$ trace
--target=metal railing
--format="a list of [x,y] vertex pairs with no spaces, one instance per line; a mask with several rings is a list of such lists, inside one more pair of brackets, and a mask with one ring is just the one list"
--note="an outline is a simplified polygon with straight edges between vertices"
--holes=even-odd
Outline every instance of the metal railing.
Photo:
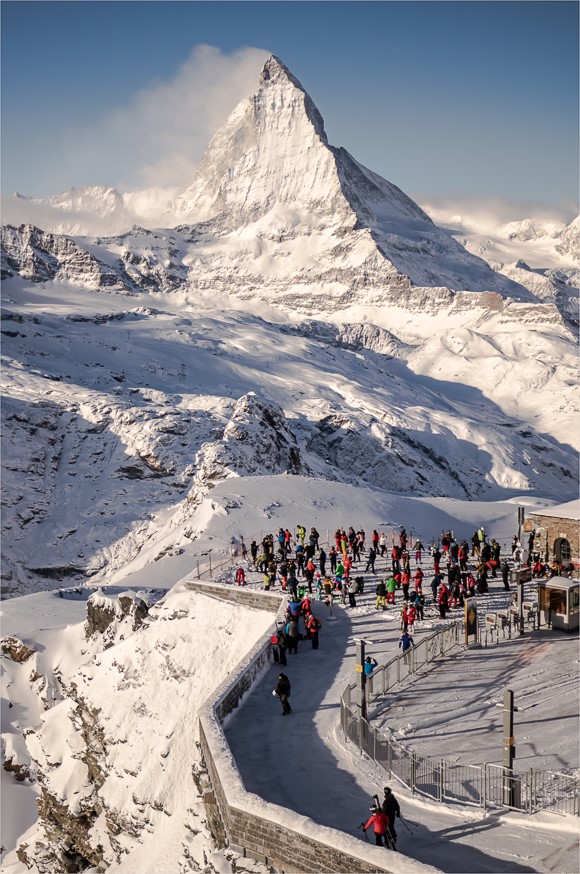
[[210,552],[203,556],[201,564],[199,558],[196,562],[196,565],[188,575],[194,579],[213,579],[215,574],[233,566],[241,561],[240,557],[232,551],[220,550],[214,552]]
[[[499,765],[485,763],[481,766],[453,763],[440,758],[421,755],[401,744],[387,728],[385,734],[360,716],[360,706],[357,700],[357,683],[352,683],[344,690],[341,700],[341,726],[346,738],[354,743],[390,776],[397,779],[414,793],[420,794],[440,802],[444,801],[487,808],[492,807],[508,808],[531,814],[541,810],[562,814],[580,815],[580,780],[576,774],[531,769],[527,772],[519,773]],[[398,655],[383,666],[378,667],[368,680],[368,693],[369,701],[383,696],[400,683],[410,678],[421,668],[429,668],[432,662],[462,645],[462,622],[456,622],[425,638],[405,655]]]

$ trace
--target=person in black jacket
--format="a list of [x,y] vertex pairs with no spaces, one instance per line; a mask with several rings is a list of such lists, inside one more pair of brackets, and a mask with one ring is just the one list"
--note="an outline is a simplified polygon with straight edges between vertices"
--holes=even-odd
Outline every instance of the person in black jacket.
[[281,673],[278,678],[278,682],[273,694],[280,699],[282,706],[282,715],[290,714],[292,710],[288,700],[291,692],[291,685],[289,679],[285,674]]
[[287,662],[286,656],[287,644],[286,636],[283,628],[279,628],[277,632],[278,642],[277,647],[278,645],[279,656],[281,665],[286,666]]
[[506,559],[501,566],[502,578],[505,590],[510,591],[509,581],[510,573],[510,568]]
[[369,549],[368,558],[367,564],[364,572],[368,572],[370,567],[372,573],[375,574],[375,568],[376,550],[373,546]]
[[401,815],[400,806],[396,798],[389,787],[384,787],[384,798],[382,806],[383,813],[387,816],[389,823],[389,828],[392,838],[393,844],[396,845],[397,835],[395,829],[395,816],[400,817]]

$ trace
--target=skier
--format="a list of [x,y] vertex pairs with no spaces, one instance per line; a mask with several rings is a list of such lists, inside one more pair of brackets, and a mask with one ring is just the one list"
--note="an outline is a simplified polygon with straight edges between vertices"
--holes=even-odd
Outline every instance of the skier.
[[309,631],[312,644],[312,649],[318,649],[319,643],[319,630],[322,624],[320,620],[315,617],[311,612],[306,619],[305,623],[308,633]]
[[414,547],[415,551],[415,558],[417,564],[421,564],[422,556],[422,552],[424,548],[420,540],[417,540]]
[[287,664],[286,654],[287,646],[287,641],[285,633],[283,628],[279,628],[277,632],[278,643],[277,643],[279,655],[280,663],[281,665],[286,666]]
[[291,685],[289,679],[285,674],[281,673],[279,676],[276,688],[273,692],[273,695],[279,698],[282,704],[282,715],[286,715],[291,713],[292,709],[289,703],[289,698],[291,690]]
[[449,604],[449,591],[445,583],[442,583],[439,589],[437,600],[439,605],[440,618],[445,619],[446,614]]
[[441,552],[437,546],[433,552],[434,574],[439,576],[440,572]]
[[401,555],[401,551],[399,547],[394,544],[391,551],[392,563],[392,569],[393,573],[400,572],[399,560]]
[[387,550],[387,538],[385,532],[381,532],[379,540],[380,552],[380,556],[383,557]]
[[410,580],[411,580],[409,571],[404,571],[401,577],[402,586],[403,592],[403,597],[406,602],[409,598],[409,592]]
[[501,568],[503,584],[506,591],[510,591],[509,581],[510,569],[506,558],[504,561]]
[[415,604],[419,619],[422,621],[424,620],[424,615],[425,597],[422,592],[418,594],[416,599]]
[[396,580],[393,575],[390,575],[386,581],[387,597],[387,604],[390,603],[395,604],[395,592],[397,588]]
[[383,813],[387,816],[389,823],[389,829],[392,839],[394,848],[396,849],[397,834],[395,828],[395,817],[401,817],[400,805],[389,787],[384,787],[384,800],[382,806]]
[[326,574],[326,563],[327,555],[323,547],[321,547],[319,555],[319,563],[320,573],[323,578]]
[[238,568],[236,574],[236,581],[238,586],[242,585],[241,586],[245,585],[245,573],[243,568]]
[[336,570],[337,562],[337,550],[333,545],[329,551],[330,563],[330,569],[331,575],[335,574]]
[[405,629],[399,641],[399,648],[401,648],[403,652],[404,658],[405,663],[408,663],[409,652],[414,643],[413,639]]
[[374,563],[375,565],[376,551],[373,545],[369,550],[367,564],[364,572],[369,572],[369,567],[374,575],[376,573]]
[[366,823],[362,827],[365,832],[373,824],[376,846],[382,846],[389,847],[388,840],[389,821],[387,817],[378,806],[374,805],[371,808],[371,815]]
[[356,607],[356,601],[355,596],[358,590],[358,583],[356,577],[348,582],[348,589],[349,607]]
[[288,654],[297,654],[297,650],[299,637],[298,623],[297,619],[292,618],[288,622],[285,628],[285,633],[287,641]]

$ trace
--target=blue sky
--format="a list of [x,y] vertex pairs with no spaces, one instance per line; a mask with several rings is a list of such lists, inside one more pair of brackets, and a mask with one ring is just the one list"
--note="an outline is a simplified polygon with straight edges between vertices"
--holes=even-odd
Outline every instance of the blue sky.
[[319,2],[20,2],[2,1],[2,191],[44,196],[75,186],[106,183],[128,191],[151,184],[186,184],[206,142],[236,102],[256,86],[262,59],[271,51],[282,59],[312,96],[324,119],[330,143],[345,146],[357,159],[420,201],[489,198],[546,205],[573,214],[578,195],[578,5],[573,2]]

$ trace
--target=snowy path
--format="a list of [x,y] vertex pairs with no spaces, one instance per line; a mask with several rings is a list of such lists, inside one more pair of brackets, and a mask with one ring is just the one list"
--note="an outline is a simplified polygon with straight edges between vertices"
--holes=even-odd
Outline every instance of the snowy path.
[[[344,742],[339,728],[341,691],[354,679],[354,638],[362,637],[373,642],[366,650],[382,662],[397,653],[399,608],[379,614],[372,609],[374,579],[367,576],[367,595],[357,599],[357,609],[334,607],[334,620],[328,619],[328,608],[316,601],[314,611],[324,623],[320,635],[320,649],[313,652],[309,641],[300,641],[298,655],[289,655],[286,672],[292,682],[292,716],[282,718],[280,704],[271,694],[280,668],[274,665],[265,680],[255,689],[228,726],[226,734],[248,790],[312,818],[316,822],[363,837],[357,826],[367,816],[372,793],[381,791],[387,780],[368,760],[360,757],[355,746]],[[405,854],[449,872],[557,872],[575,874],[579,871],[577,820],[549,817],[549,824],[517,814],[495,811],[485,815],[478,809],[455,809],[407,797],[394,780],[390,781],[403,804],[403,814],[414,820],[413,836],[399,823],[399,850]],[[432,702],[422,701],[423,712],[438,711],[436,692]],[[487,661],[499,655],[497,649],[477,651]],[[425,622],[425,633],[430,633],[437,620]],[[416,641],[423,634],[415,628]],[[506,666],[504,680],[510,675]]]

